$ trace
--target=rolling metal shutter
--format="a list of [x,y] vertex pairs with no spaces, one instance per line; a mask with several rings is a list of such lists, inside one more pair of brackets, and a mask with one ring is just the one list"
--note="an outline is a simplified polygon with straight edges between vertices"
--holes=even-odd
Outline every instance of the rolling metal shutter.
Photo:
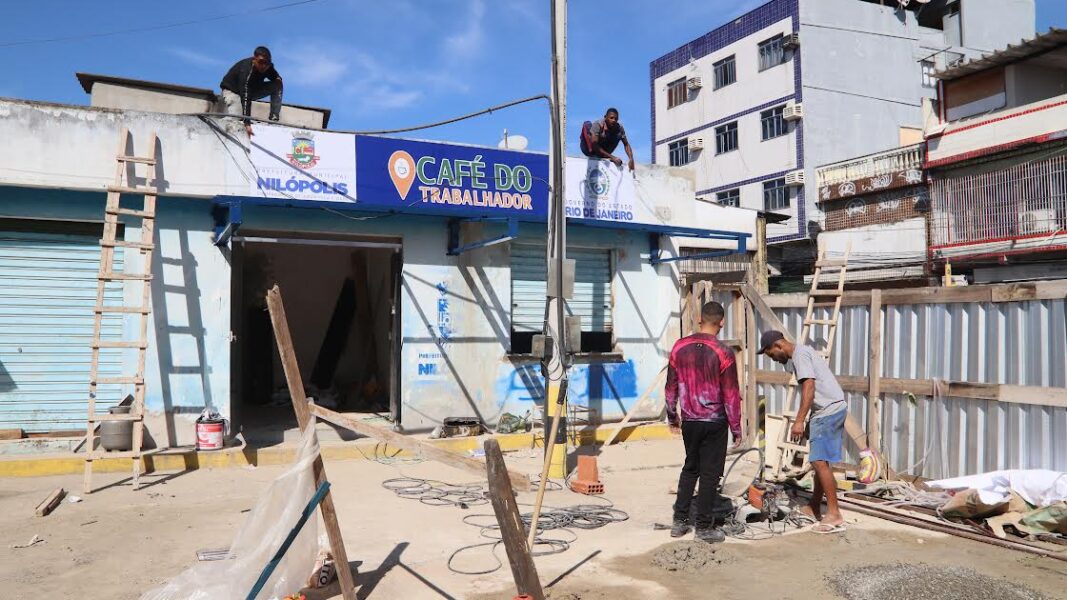
[[[99,236],[19,232],[0,232],[0,428],[20,428],[28,432],[79,430],[86,426],[88,389],[97,276],[100,257]],[[121,376],[122,349],[101,350],[100,376]],[[109,314],[104,317],[101,338],[121,340],[123,315]],[[107,406],[120,401],[121,385],[99,385],[98,405]],[[108,283],[106,304],[122,304],[122,282]],[[115,270],[122,269],[122,252],[116,249]]]
[[[567,302],[567,314],[581,316],[582,332],[610,332],[612,328],[612,263],[610,250],[569,248],[566,257],[576,259],[576,268],[574,298]],[[542,332],[544,317],[547,271],[545,246],[532,244],[512,244],[511,249],[512,291],[512,330],[520,332]]]

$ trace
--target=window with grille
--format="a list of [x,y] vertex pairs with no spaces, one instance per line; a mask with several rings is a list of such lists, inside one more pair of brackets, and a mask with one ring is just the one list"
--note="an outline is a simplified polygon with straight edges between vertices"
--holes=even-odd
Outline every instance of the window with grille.
[[922,86],[925,87],[932,88],[936,87],[937,80],[932,76],[936,70],[936,63],[931,60],[922,60],[921,63]]
[[763,189],[764,209],[770,211],[788,209],[790,205],[789,193],[784,178],[763,182]]
[[735,56],[732,55],[713,64],[714,72],[714,89],[719,89],[736,82],[736,73]]
[[783,35],[778,35],[759,44],[758,48],[759,56],[759,70],[762,71],[784,63],[785,61],[785,52],[783,44]]
[[762,140],[767,140],[787,134],[787,125],[783,117],[785,106],[781,106],[761,112],[761,118]]
[[721,154],[738,149],[738,123],[735,121],[715,128],[716,140],[716,154]]
[[681,166],[687,164],[690,160],[688,142],[688,138],[669,143],[668,147],[669,151],[669,162],[670,166]]
[[740,190],[736,188],[734,189],[727,190],[716,193],[716,199],[719,204],[725,206],[740,207]]
[[688,92],[685,78],[682,78],[668,84],[668,109],[672,108],[681,104],[688,100]]

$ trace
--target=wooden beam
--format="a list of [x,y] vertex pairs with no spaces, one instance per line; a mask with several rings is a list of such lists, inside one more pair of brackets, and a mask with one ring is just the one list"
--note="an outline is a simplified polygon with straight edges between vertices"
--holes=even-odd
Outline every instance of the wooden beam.
[[[1030,404],[1044,406],[1067,406],[1067,390],[1061,388],[968,382],[949,381],[946,395],[952,397],[999,401],[1007,403]],[[909,393],[919,396],[933,396],[934,380],[922,379],[882,378],[879,386],[882,394],[896,394]],[[866,376],[840,376],[836,377],[843,390],[851,392],[870,393],[870,381]],[[771,385],[788,385],[792,377],[788,372],[764,370],[756,370],[756,383]]]
[[[786,339],[791,343],[795,343],[795,339],[791,332],[785,327],[769,305],[765,301],[762,295],[752,286],[747,284],[742,284],[740,288],[741,293],[752,305],[765,321],[769,329],[775,329],[782,332]],[[803,295],[804,303],[800,306],[806,306],[807,300],[807,294]]]
[[[1007,284],[945,287],[888,289],[882,290],[882,305],[963,303],[980,302],[1009,302],[1052,299],[1062,299],[1067,297],[1067,280]],[[763,299],[770,308],[802,308],[806,306],[807,294],[799,293],[766,295]],[[871,291],[848,291],[842,297],[842,306],[869,305]]]
[[[486,476],[486,462],[450,451],[411,437],[328,409],[308,401],[307,406],[311,414],[321,419],[359,434],[376,439],[425,459],[432,460],[482,476]],[[524,474],[509,472],[512,487],[520,491],[529,491],[531,487],[529,477]]]
[[758,216],[756,222],[755,253],[751,268],[753,275],[756,290],[761,294],[767,294],[769,290],[768,277],[766,233],[766,217],[762,217]]
[[1006,403],[1029,404],[1058,407],[1067,407],[1067,389],[1057,387],[1053,388],[1000,384],[998,400]]
[[518,596],[526,595],[534,600],[545,600],[544,592],[541,586],[535,564],[526,540],[526,535],[504,460],[499,444],[496,439],[488,439],[483,443],[486,457],[489,494],[513,576]]
[[882,410],[881,387],[882,339],[882,291],[876,288],[872,292],[869,313],[869,357],[868,416],[867,439],[868,447],[876,452],[881,453],[881,420]]
[[745,308],[746,334],[746,357],[744,377],[744,402],[746,417],[746,426],[745,435],[750,444],[758,444],[758,432],[760,425],[758,418],[759,413],[755,374],[757,366],[758,334],[756,330],[755,312],[750,303],[746,303]]
[[58,505],[64,496],[66,491],[61,487],[52,491],[36,508],[35,512],[36,516],[41,517],[46,516],[52,512]]
[[[276,344],[283,367],[297,420],[302,432],[306,429],[311,421],[311,417],[289,328],[279,287],[276,285],[267,292],[267,301],[275,336]],[[327,491],[320,504],[320,509],[332,552],[336,562],[341,591],[344,600],[356,600],[355,585],[337,518],[337,514],[332,498],[332,491]],[[313,472],[318,487],[328,480],[320,454],[313,463]]]

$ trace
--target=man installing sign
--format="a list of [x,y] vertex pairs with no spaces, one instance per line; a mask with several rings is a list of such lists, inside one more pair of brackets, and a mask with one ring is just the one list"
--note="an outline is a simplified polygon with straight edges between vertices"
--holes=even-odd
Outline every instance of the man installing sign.
[[611,160],[616,166],[622,167],[622,160],[612,154],[621,140],[629,160],[628,167],[632,172],[635,167],[633,152],[625,133],[625,129],[619,121],[619,111],[614,108],[608,108],[603,118],[592,122],[586,121],[582,126],[580,146],[584,155],[591,158]]

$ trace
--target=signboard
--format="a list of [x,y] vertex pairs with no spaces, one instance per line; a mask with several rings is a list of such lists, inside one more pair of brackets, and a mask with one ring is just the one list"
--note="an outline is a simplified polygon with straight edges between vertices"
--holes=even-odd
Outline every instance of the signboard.
[[384,209],[415,213],[468,217],[498,217],[540,221],[547,217],[548,191],[548,155],[450,144],[368,136],[356,136],[356,150],[358,154],[356,196],[359,203],[379,210]]
[[250,159],[256,173],[250,184],[250,195],[256,197],[342,202],[354,202],[356,160],[352,135],[307,131],[285,127],[256,125],[251,140]]
[[636,183],[635,174],[625,166],[615,166],[611,161],[585,158],[569,157],[566,164],[565,213],[568,218],[612,222],[627,224],[692,227],[691,213],[695,195],[693,181],[673,174],[667,168],[639,166],[640,185]]
[[889,172],[875,176],[862,178],[837,184],[822,186],[819,191],[819,201],[826,201],[837,200],[853,196],[895,189],[908,186],[921,184],[923,180],[923,173],[917,169],[907,169],[902,171]]

